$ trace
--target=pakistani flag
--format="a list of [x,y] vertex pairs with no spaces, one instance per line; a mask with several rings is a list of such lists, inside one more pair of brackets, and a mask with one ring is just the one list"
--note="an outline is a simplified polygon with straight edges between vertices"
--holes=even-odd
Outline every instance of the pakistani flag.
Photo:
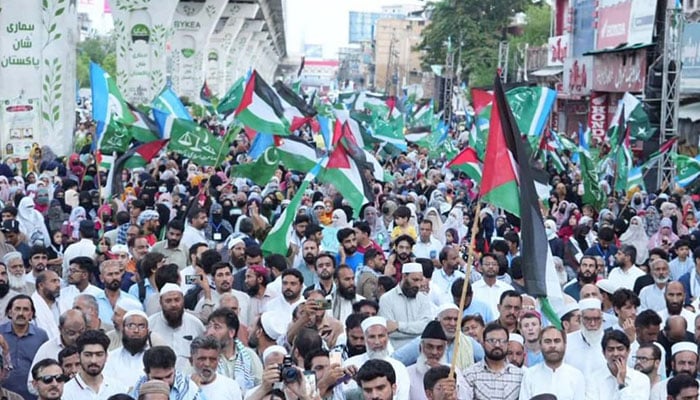
[[125,152],[132,139],[129,128],[135,119],[118,88],[115,80],[96,63],[90,63],[90,69],[91,87],[92,91],[93,119],[97,122],[96,137],[96,149],[107,154],[114,152]]
[[265,186],[270,180],[279,166],[279,157],[277,149],[273,146],[266,149],[254,162],[235,165],[231,168],[231,176],[247,178],[254,182],[256,185]]
[[154,115],[160,129],[162,138],[171,140],[168,145],[168,150],[181,154],[183,158],[187,158],[201,166],[219,166],[228,153],[229,144],[227,136],[222,139],[215,136],[209,131],[193,122],[188,120],[178,119],[171,114],[167,114],[159,110],[154,110]]
[[175,118],[187,120],[192,120],[191,116],[177,95],[170,86],[165,87],[153,101],[152,107],[159,110],[175,116]]
[[695,181],[700,175],[700,156],[693,158],[685,155],[677,154],[672,154],[674,164],[675,164],[677,174],[675,178],[677,184],[682,187],[686,187]]
[[293,232],[293,223],[303,197],[309,185],[321,171],[321,161],[318,162],[306,175],[289,204],[282,213],[268,234],[261,246],[264,255],[267,256],[271,254],[280,254],[284,256],[288,254],[289,244],[291,240],[291,236]]
[[599,176],[594,162],[588,150],[582,149],[579,152],[581,175],[584,188],[582,199],[583,204],[588,204],[592,206],[596,209],[601,209],[605,203],[605,195],[599,184]]
[[[608,129],[608,135],[613,143],[614,141],[614,133],[620,121],[624,121],[629,130],[630,138],[640,140],[649,140],[656,130],[651,125],[647,114],[643,107],[643,103],[633,95],[629,93],[625,93],[619,104],[611,125]],[[624,117],[620,116],[624,111]]]
[[253,71],[245,87],[241,101],[235,112],[236,118],[243,124],[257,131],[269,133],[282,136],[288,136],[290,133],[290,124],[285,115],[284,109],[278,95],[263,79],[256,71]]

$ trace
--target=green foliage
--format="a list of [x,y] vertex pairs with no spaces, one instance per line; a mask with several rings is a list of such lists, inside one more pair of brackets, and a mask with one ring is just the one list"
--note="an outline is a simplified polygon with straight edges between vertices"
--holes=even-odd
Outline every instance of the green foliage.
[[[549,34],[549,7],[533,4],[527,0],[440,0],[429,3],[427,7],[431,12],[431,22],[423,32],[422,41],[417,48],[425,52],[422,60],[425,68],[435,64],[445,65],[447,50],[446,44],[449,38],[455,51],[455,64],[461,61],[461,74],[460,79],[468,82],[469,86],[486,86],[492,83],[498,60],[498,45],[501,40],[513,40],[506,30],[513,16],[520,11],[533,16],[527,19],[529,23],[525,30],[527,40],[539,41],[543,36],[545,43]],[[546,25],[546,30],[540,29]]]
[[77,61],[76,66],[78,82],[81,88],[90,88],[89,65],[91,60],[101,65],[104,70],[112,76],[116,78],[116,66],[115,43],[114,37],[109,36],[107,37],[91,37],[79,43],[77,49]]

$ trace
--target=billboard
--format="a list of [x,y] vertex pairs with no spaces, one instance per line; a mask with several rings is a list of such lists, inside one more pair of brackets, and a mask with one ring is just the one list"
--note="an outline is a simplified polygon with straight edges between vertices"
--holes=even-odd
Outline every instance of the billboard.
[[656,9],[656,1],[644,0],[601,0],[599,3],[597,32],[596,49],[614,48],[622,44],[630,45],[651,43]]
[[372,41],[374,32],[374,26],[376,22],[383,15],[379,13],[361,12],[349,11],[349,43],[358,43]]
[[685,24],[682,37],[681,50],[682,69],[680,87],[682,93],[696,93],[700,92],[700,24],[699,22]]
[[639,50],[633,53],[621,54],[599,54],[594,57],[593,80],[593,84],[592,89],[597,91],[622,93],[627,92],[637,93],[643,91],[645,79],[647,71],[646,54],[646,50]]
[[596,8],[595,4],[595,0],[575,0],[573,7],[573,26],[572,53],[574,57],[579,57],[593,49],[595,41],[595,12]]

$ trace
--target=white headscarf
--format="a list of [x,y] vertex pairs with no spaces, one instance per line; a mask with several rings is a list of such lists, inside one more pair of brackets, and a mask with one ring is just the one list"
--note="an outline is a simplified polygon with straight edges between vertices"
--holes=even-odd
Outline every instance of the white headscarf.
[[346,228],[350,226],[347,220],[347,216],[344,210],[340,209],[335,209],[332,213],[332,219],[331,226],[339,229]]
[[629,227],[620,237],[621,244],[626,245],[631,245],[635,247],[637,251],[635,263],[638,265],[642,264],[649,256],[648,246],[649,238],[646,234],[643,217],[635,216],[631,218]]
[[25,195],[19,203],[17,219],[19,223],[20,231],[22,233],[28,238],[30,244],[39,244],[46,246],[50,244],[50,237],[42,214],[34,208],[35,206],[33,199]]
[[432,223],[432,234],[443,246],[445,243],[445,231],[441,217],[439,211],[433,207],[429,207],[426,211],[424,216],[424,220],[430,220]]

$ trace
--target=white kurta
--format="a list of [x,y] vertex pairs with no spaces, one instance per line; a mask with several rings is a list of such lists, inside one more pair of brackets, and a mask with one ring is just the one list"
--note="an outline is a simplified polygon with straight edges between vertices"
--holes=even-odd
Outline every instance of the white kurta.
[[212,383],[205,385],[200,385],[201,390],[207,400],[241,400],[243,396],[238,383],[232,379],[217,373],[216,379]]
[[164,339],[173,349],[178,357],[176,365],[178,369],[189,367],[190,344],[193,339],[203,334],[205,330],[204,326],[198,318],[186,312],[183,315],[182,325],[177,328],[170,327],[163,316],[162,311],[149,317],[148,322],[152,332],[156,333]]
[[[233,295],[238,300],[239,306],[239,314],[238,314],[240,321],[243,325],[250,326],[253,320],[250,316],[250,296],[244,292],[232,289],[229,293]],[[218,304],[222,295],[215,290],[212,290],[211,295],[211,301],[215,303],[214,309],[218,308]],[[198,301],[194,309],[195,313],[199,314],[204,306],[205,300],[203,295]]]
[[586,387],[583,374],[577,369],[564,363],[554,371],[544,363],[539,363],[532,367],[524,369],[522,382],[520,388],[520,399],[529,399],[539,394],[548,393],[556,395],[558,400],[584,400]]
[[117,380],[109,376],[103,374],[103,381],[99,388],[99,392],[96,392],[86,385],[79,374],[76,374],[76,376],[64,385],[62,398],[67,399],[106,400],[111,396],[117,394],[127,392],[127,387]]
[[390,333],[389,337],[394,348],[396,350],[416,337],[420,336],[427,324],[434,318],[431,302],[425,293],[419,292],[415,298],[409,298],[403,294],[400,285],[387,292],[379,298],[379,315],[385,318],[389,321],[396,321],[398,324],[398,330]]
[[650,383],[647,376],[633,369],[627,369],[625,381],[626,387],[620,390],[618,386],[617,380],[606,366],[605,368],[597,369],[590,374],[586,374],[587,379],[586,384],[586,400],[637,400],[648,399],[650,395]]
[[122,347],[118,347],[118,348],[109,352],[107,361],[103,373],[107,376],[118,376],[127,388],[132,388],[138,380],[144,373],[143,357],[145,350],[133,355]]
[[103,290],[91,284],[87,284],[89,285],[82,292],[74,285],[70,285],[61,289],[60,296],[58,299],[59,307],[62,310],[68,310],[73,308],[73,303],[75,298],[79,295],[84,294],[88,294],[97,297]]
[[[651,392],[649,400],[667,400],[668,396],[667,391],[667,383],[672,378],[667,378],[657,383],[651,388]],[[698,380],[699,385],[700,384],[700,380]]]
[[[408,372],[405,366],[400,362],[390,357],[383,360],[390,363],[394,369],[396,376],[397,391],[394,399],[399,400],[408,400],[410,391],[410,380]],[[354,366],[359,370],[363,364],[370,359],[366,353],[352,357],[346,360],[343,365],[345,367],[350,366]],[[356,388],[357,386],[354,380],[351,380],[346,386],[345,390]]]
[[489,286],[483,279],[473,282],[472,287],[474,291],[473,299],[478,300],[491,307],[494,319],[498,319],[499,312],[497,307],[499,303],[501,294],[506,291],[515,289],[511,285],[498,279],[493,286]]
[[36,325],[47,333],[49,340],[59,337],[60,334],[58,326],[58,318],[62,312],[59,308],[59,304],[55,301],[51,309],[41,296],[35,291],[31,296],[36,312],[34,321]]
[[564,362],[580,371],[586,376],[593,371],[606,367],[606,362],[602,351],[602,347],[600,343],[589,344],[583,337],[580,330],[567,334],[567,342]]

